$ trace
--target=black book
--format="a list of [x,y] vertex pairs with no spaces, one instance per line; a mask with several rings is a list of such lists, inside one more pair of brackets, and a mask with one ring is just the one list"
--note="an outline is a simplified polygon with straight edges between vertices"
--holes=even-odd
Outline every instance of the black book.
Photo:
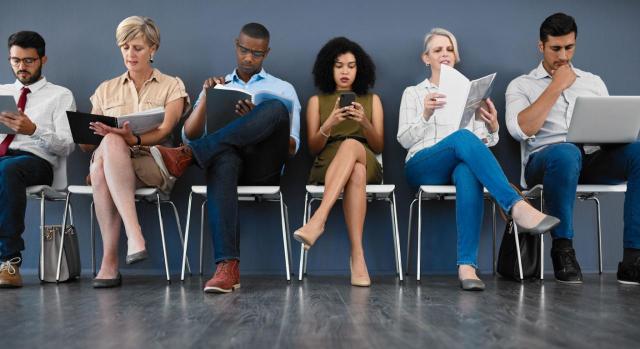
[[67,115],[74,143],[79,144],[88,144],[99,145],[103,137],[94,133],[89,127],[91,122],[100,122],[112,127],[118,127],[118,123],[115,117],[112,117],[79,112],[67,111]]

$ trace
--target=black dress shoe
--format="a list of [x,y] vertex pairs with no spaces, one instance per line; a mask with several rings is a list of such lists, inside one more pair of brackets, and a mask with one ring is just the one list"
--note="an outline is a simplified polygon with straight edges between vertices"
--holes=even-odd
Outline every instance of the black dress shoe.
[[140,251],[126,256],[125,262],[129,265],[132,264],[142,261],[148,258],[149,256],[147,251],[146,249],[141,251]]
[[640,285],[640,257],[631,263],[620,262],[618,266],[617,277],[618,282],[624,284],[636,285]]
[[583,280],[581,270],[575,255],[575,250],[571,247],[562,247],[558,248],[554,247],[551,250],[551,256],[554,269],[554,274],[557,281],[564,283],[582,283]]
[[93,289],[94,288],[110,288],[117,287],[121,286],[122,282],[122,277],[120,273],[118,273],[117,277],[112,279],[104,279],[94,278],[92,282]]

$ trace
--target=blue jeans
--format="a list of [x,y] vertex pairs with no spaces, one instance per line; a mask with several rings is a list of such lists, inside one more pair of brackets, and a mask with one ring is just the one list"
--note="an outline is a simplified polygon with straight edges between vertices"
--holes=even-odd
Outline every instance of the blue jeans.
[[522,199],[518,193],[511,187],[505,175],[497,161],[491,152],[476,135],[464,129],[455,132],[432,146],[419,151],[406,163],[405,170],[407,179],[410,185],[414,186],[427,185],[445,185],[454,184],[456,188],[456,196],[457,256],[457,265],[471,265],[477,268],[477,258],[480,232],[483,214],[483,186],[487,188],[498,204],[505,212],[509,212],[514,204]]
[[572,239],[574,234],[573,227],[573,213],[577,187],[578,183],[589,184],[617,184],[627,181],[627,192],[625,196],[624,211],[624,247],[640,249],[640,141],[631,144],[617,145],[607,145],[593,154],[585,154],[580,146],[570,143],[561,143],[550,145],[541,150],[531,154],[525,170],[525,178],[529,186],[543,184],[546,209],[550,214],[559,218],[561,222],[551,233],[554,238],[563,238]]
[[206,136],[190,143],[196,163],[206,171],[208,217],[214,248],[215,263],[225,260],[240,258],[239,241],[238,198],[237,185],[278,185],[283,166],[288,154],[290,127],[289,113],[281,101],[271,100],[259,104],[251,112],[212,134]]
[[42,158],[27,152],[15,150],[9,150],[5,156],[0,157],[0,261],[5,261],[17,257],[21,257],[21,252],[24,248],[24,242],[21,236],[25,228],[25,213],[27,202],[25,193],[26,187],[34,185],[51,185],[53,178],[53,172],[51,164]]

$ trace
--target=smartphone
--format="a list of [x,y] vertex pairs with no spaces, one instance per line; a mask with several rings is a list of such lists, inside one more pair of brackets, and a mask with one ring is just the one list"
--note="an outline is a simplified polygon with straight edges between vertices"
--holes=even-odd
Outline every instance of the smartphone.
[[345,92],[340,94],[340,96],[339,107],[342,108],[348,106],[350,106],[352,102],[355,102],[356,98],[356,94],[353,92]]

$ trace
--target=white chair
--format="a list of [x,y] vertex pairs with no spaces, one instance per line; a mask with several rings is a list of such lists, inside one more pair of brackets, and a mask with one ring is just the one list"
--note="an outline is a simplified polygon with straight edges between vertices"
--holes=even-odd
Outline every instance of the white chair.
[[[40,253],[40,260],[39,277],[40,281],[44,281],[44,236],[43,231],[45,224],[45,202],[49,201],[53,202],[58,201],[64,201],[66,197],[67,181],[67,156],[62,157],[58,157],[58,162],[53,168],[53,180],[51,186],[43,185],[30,186],[26,188],[26,194],[28,198],[40,200],[40,240],[41,244]],[[60,271],[62,256],[62,245],[61,247],[57,267],[56,280],[59,281]],[[69,207],[70,219],[72,225],[73,223],[73,216],[71,207]],[[62,227],[66,224],[67,211],[65,206],[65,215]]]
[[[395,185],[391,184],[380,184],[376,185],[366,185],[366,194],[367,202],[376,201],[385,201],[389,203],[390,207],[392,239],[393,237],[396,269],[400,282],[404,280],[403,276],[401,258],[399,235],[397,220],[395,192]],[[324,186],[314,185],[307,185],[306,188],[303,225],[311,218],[311,206],[313,202],[322,200],[324,192]],[[300,250],[299,273],[300,282],[307,271],[308,250],[304,250],[304,244],[301,244]],[[381,154],[376,156],[379,163],[382,164]],[[339,198],[342,199],[342,193]]]
[[[603,270],[602,253],[602,240],[601,217],[600,201],[597,195],[604,193],[625,193],[627,189],[626,183],[613,185],[585,184],[578,184],[576,192],[576,197],[582,201],[592,200],[595,204],[596,210],[598,256],[598,270],[601,275]],[[540,199],[541,203],[539,207],[543,208],[544,189],[542,184],[538,184],[531,188],[528,188],[524,174],[525,169],[524,160],[524,145],[521,141],[520,145],[521,165],[521,170],[520,183],[522,188],[524,188],[523,192],[529,199]],[[540,279],[543,279],[544,246],[543,237],[541,234],[541,266]]]
[[[290,269],[291,267],[291,251],[288,214],[288,209],[283,199],[282,193],[279,186],[238,186],[238,201],[244,201],[267,202],[275,202],[279,203],[280,211],[280,218],[282,229],[282,238],[287,282],[290,281],[291,275]],[[184,280],[185,270],[185,263],[187,260],[187,253],[190,230],[190,220],[192,208],[193,195],[195,194],[205,198],[201,206],[200,233],[200,260],[199,271],[201,276],[203,272],[203,250],[205,206],[207,202],[206,198],[207,192],[206,186],[201,185],[199,186],[192,186],[188,202],[187,220],[185,230],[185,241],[183,249],[181,280]]]
[[[166,277],[167,282],[170,283],[170,276],[168,264],[166,243],[165,239],[163,219],[161,209],[161,204],[169,204],[172,208],[175,216],[179,237],[184,246],[184,241],[178,213],[175,204],[170,200],[168,196],[162,193],[159,189],[152,187],[145,187],[135,190],[135,198],[137,202],[141,201],[145,201],[156,205],[157,210],[161,236]],[[93,190],[91,186],[75,185],[70,185],[67,190],[65,208],[65,220],[66,218],[66,209],[70,204],[70,199],[72,194],[93,196]],[[95,239],[94,208],[94,203],[92,200],[90,207],[91,241],[92,267],[93,275],[96,276]]]
[[[419,282],[421,278],[421,244],[422,222],[422,200],[456,200],[456,189],[454,185],[421,185],[414,200],[411,202],[409,210],[409,218],[407,238],[407,267],[406,265],[407,274],[409,273],[410,253],[413,208],[415,203],[418,202],[418,215],[417,238],[417,271],[416,280]],[[492,231],[493,243],[492,260],[493,272],[495,275],[496,267],[496,253],[495,249],[496,243],[496,205],[489,194],[486,188],[484,188],[484,199],[491,201],[492,205]]]

